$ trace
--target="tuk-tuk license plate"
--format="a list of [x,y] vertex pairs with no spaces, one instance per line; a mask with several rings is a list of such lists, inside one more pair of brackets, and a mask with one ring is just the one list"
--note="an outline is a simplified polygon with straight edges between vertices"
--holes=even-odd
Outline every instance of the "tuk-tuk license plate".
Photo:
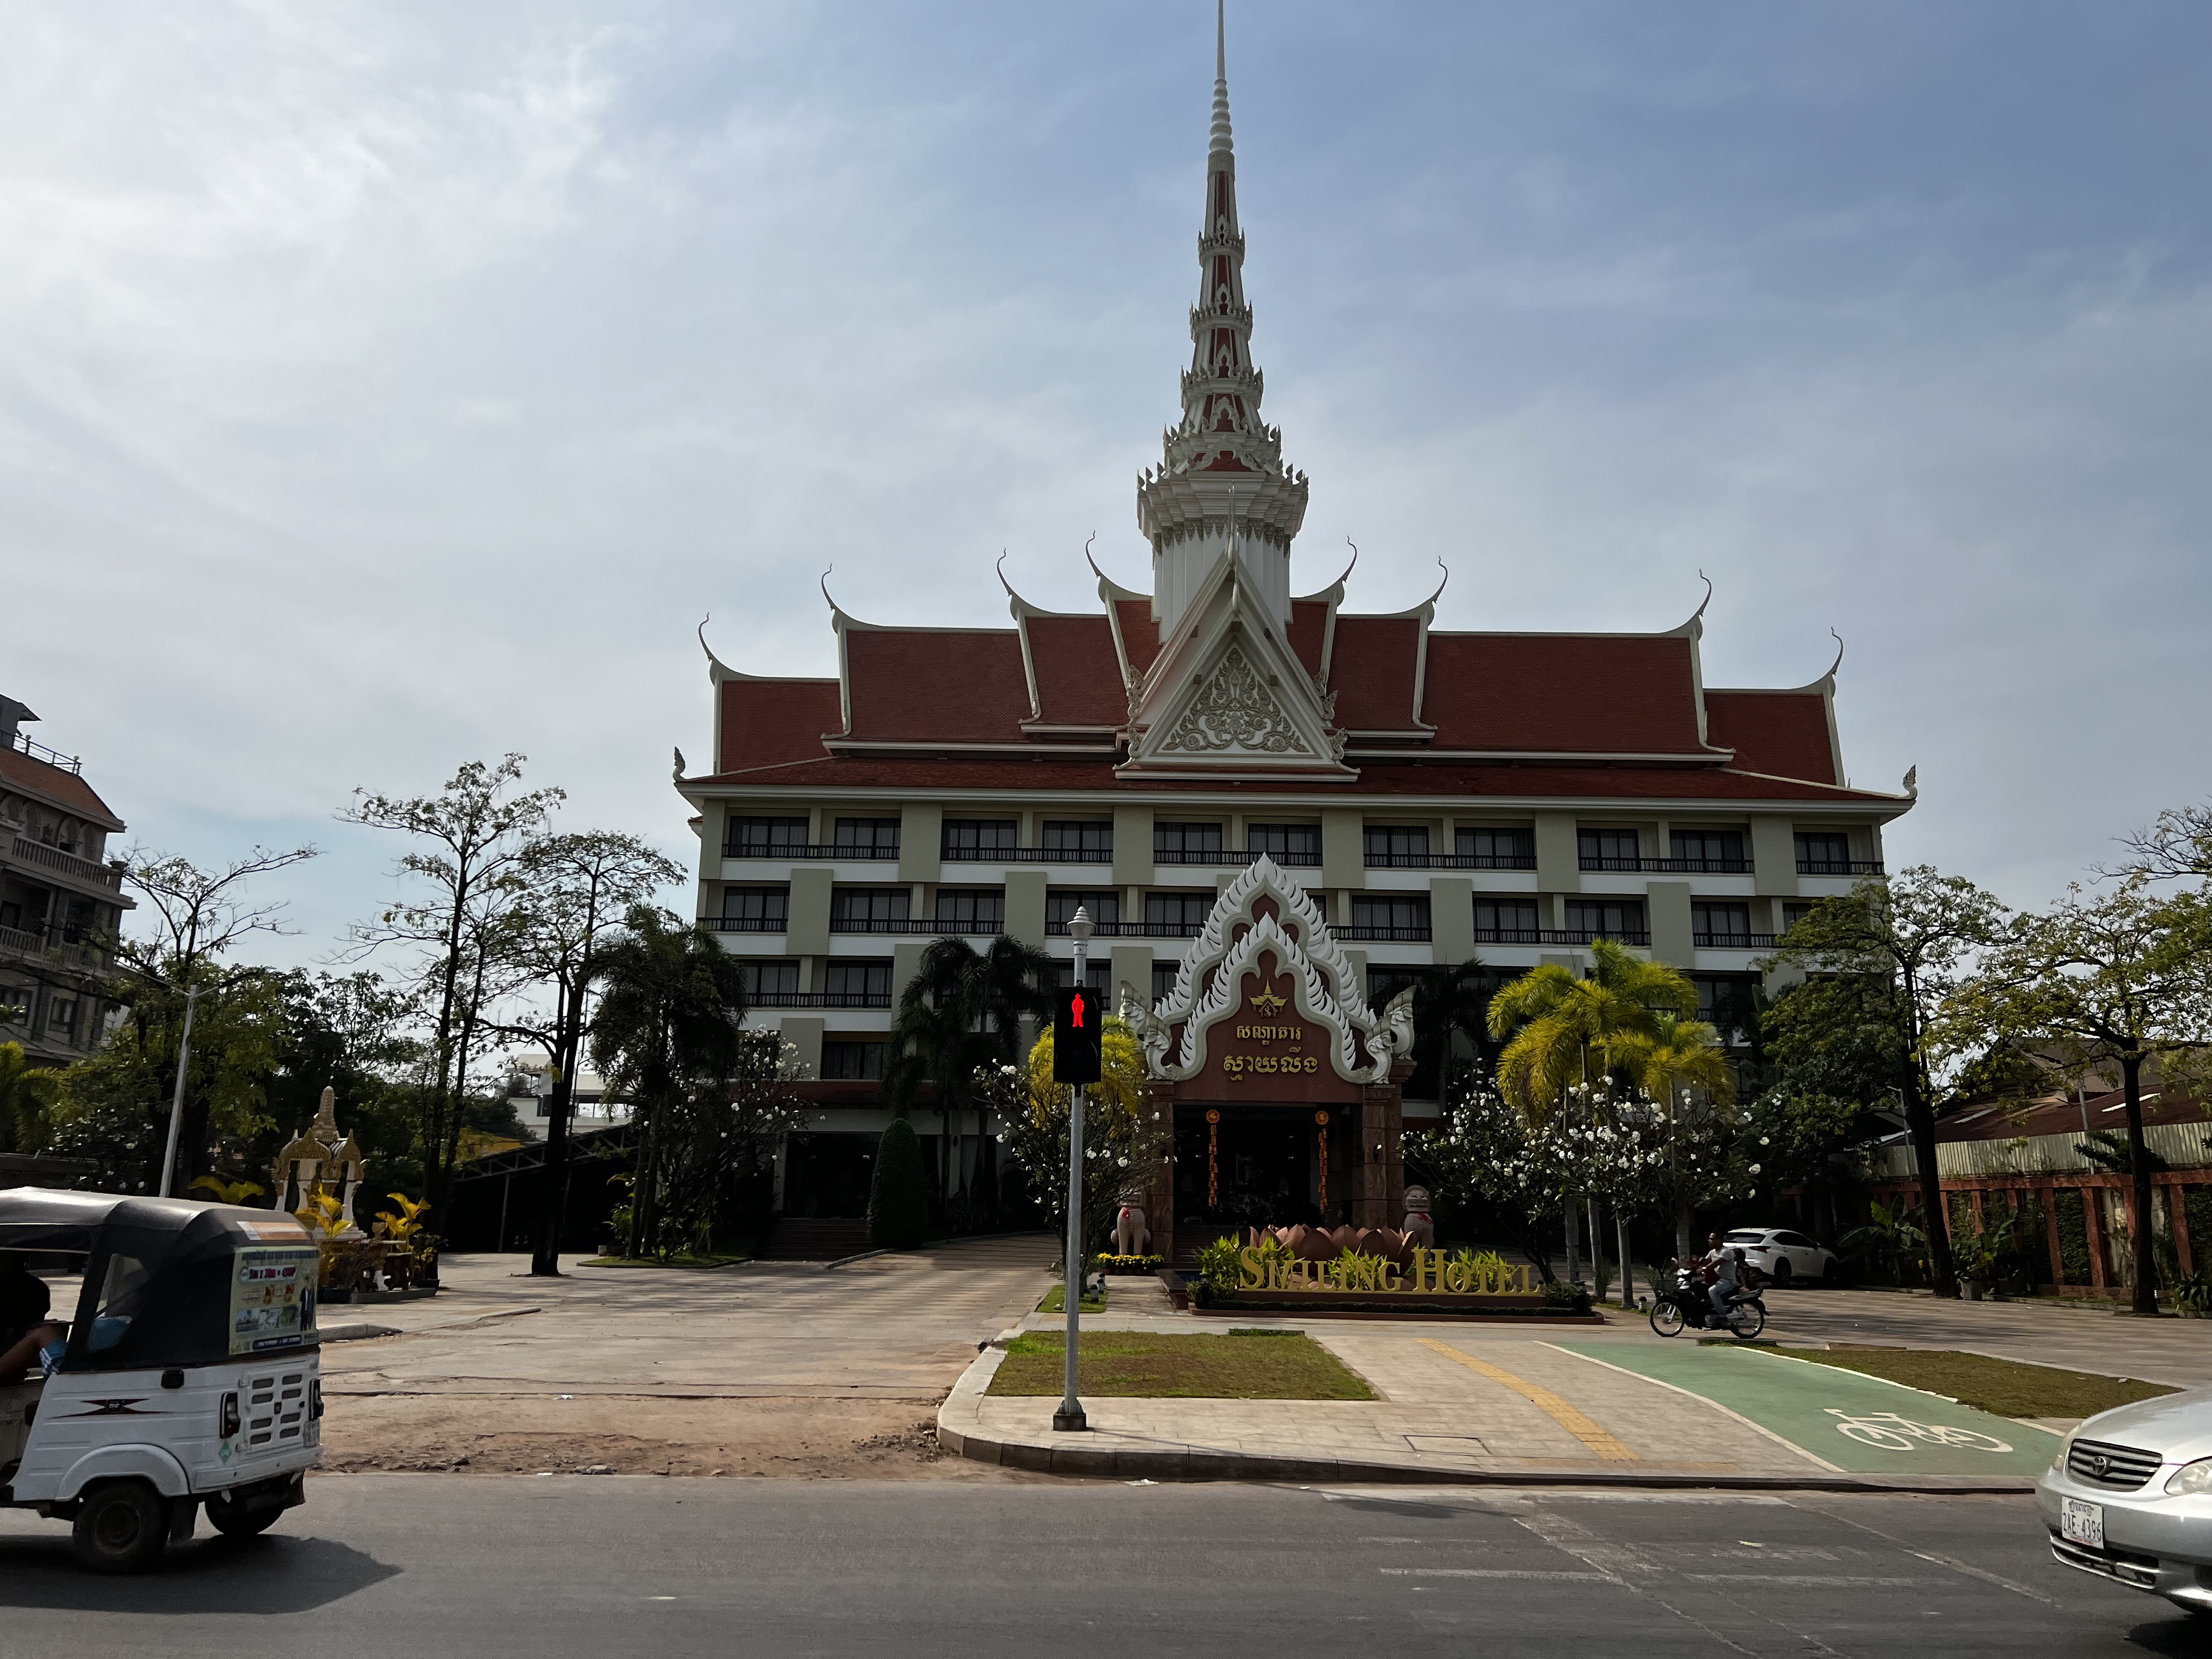
[[2062,1535],[2068,1540],[2100,1549],[2104,1548],[2104,1510],[2101,1504],[2069,1497],[2062,1499],[2061,1525]]

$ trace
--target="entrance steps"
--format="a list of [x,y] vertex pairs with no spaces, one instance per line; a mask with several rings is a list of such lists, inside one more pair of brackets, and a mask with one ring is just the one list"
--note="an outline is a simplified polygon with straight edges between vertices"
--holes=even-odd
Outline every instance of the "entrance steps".
[[865,1218],[822,1218],[777,1217],[760,1251],[761,1260],[834,1261],[863,1253],[872,1248],[868,1224]]

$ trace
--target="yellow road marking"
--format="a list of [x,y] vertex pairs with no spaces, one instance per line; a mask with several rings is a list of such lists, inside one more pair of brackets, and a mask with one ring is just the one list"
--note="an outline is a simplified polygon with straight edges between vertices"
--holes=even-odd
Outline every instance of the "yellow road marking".
[[1489,1363],[1463,1352],[1443,1342],[1429,1339],[1419,1339],[1420,1345],[1497,1382],[1528,1400],[1606,1462],[1635,1462],[1638,1455],[1615,1436],[1584,1415],[1564,1398]]

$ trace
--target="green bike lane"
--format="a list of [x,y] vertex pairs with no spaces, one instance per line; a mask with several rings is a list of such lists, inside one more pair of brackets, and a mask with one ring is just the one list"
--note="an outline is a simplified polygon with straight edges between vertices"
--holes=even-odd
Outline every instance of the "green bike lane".
[[1586,1361],[1673,1387],[1721,1407],[1838,1472],[1869,1475],[2033,1476],[2047,1467],[2063,1439],[2055,1433],[1857,1372],[1749,1347],[1565,1340],[1547,1344]]

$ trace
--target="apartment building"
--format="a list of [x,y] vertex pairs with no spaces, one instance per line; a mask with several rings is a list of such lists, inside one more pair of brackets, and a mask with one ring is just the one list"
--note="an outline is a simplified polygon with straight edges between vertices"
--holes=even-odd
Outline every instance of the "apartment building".
[[83,1057],[97,1047],[111,1004],[104,987],[122,911],[134,907],[122,890],[122,860],[107,858],[108,840],[125,829],[82,776],[82,761],[33,741],[21,728],[39,718],[23,703],[0,695],[0,1008],[21,1011],[17,1018],[0,1018],[0,1042],[18,1042],[39,1064],[57,1065]]
[[1502,969],[1585,960],[1589,941],[1606,936],[1683,967],[1717,1008],[1802,908],[1881,866],[1881,830],[1913,798],[1850,784],[1835,722],[1836,665],[1806,685],[1767,690],[1710,688],[1701,665],[1705,607],[1677,625],[1644,634],[1479,632],[1437,629],[1437,599],[1386,614],[1347,608],[1352,568],[1317,592],[1294,594],[1290,561],[1309,489],[1260,412],[1265,380],[1253,361],[1224,64],[1218,60],[1182,414],[1137,486],[1138,525],[1152,549],[1150,591],[1121,586],[1097,567],[1096,608],[1054,613],[1006,588],[1012,627],[915,628],[852,616],[828,595],[839,672],[823,678],[759,678],[708,656],[714,729],[712,766],[677,781],[701,833],[698,914],[747,964],[757,1024],[776,1025],[815,1068],[817,1129],[784,1170],[787,1207],[845,1206],[884,1115],[877,1098],[892,1005],[932,937],[1012,935],[1051,951],[1073,973],[1067,922],[1080,905],[1097,924],[1091,976],[1114,996],[1161,997],[1225,884],[1260,852],[1303,879],[1378,1006],[1412,976],[1477,957]]

